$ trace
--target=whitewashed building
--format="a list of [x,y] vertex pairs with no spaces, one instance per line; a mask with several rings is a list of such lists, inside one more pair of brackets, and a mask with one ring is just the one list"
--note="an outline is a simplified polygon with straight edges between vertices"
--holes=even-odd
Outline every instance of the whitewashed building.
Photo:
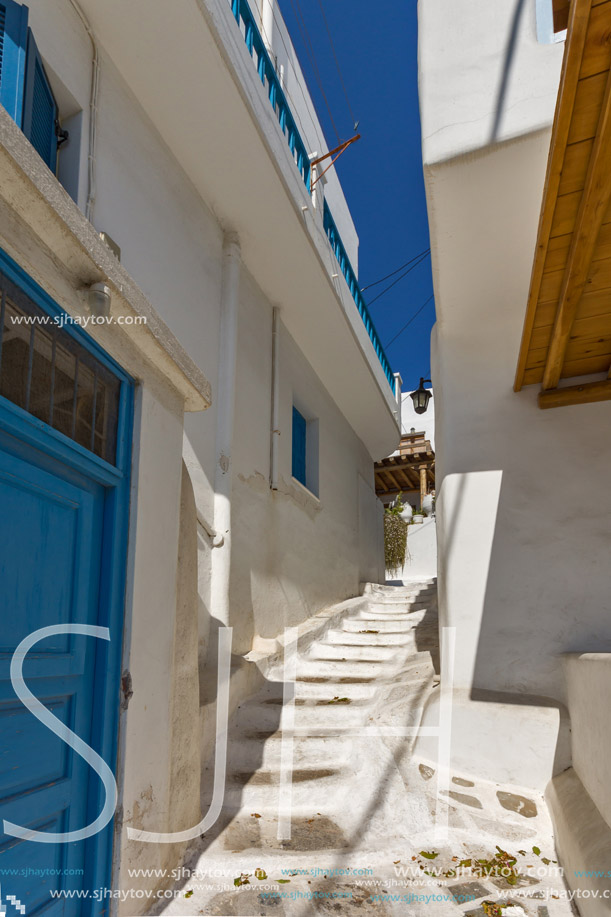
[[[252,649],[273,651],[279,634],[330,604],[358,594],[362,581],[383,581],[382,510],[373,489],[373,462],[393,451],[399,438],[398,387],[359,292],[357,277],[358,238],[334,170],[316,183],[311,162],[328,149],[279,10],[234,0],[183,0],[170,6],[155,0],[31,0],[27,5],[1,0],[0,147],[0,262],[1,298],[0,432],[3,563],[0,583],[5,627],[1,707],[8,738],[3,745],[3,867],[46,866],[58,872],[3,888],[23,900],[29,914],[61,889],[138,889],[142,896],[119,904],[125,914],[144,913],[170,879],[185,844],[129,841],[126,831],[177,832],[198,824],[200,762],[213,752],[217,630],[232,627],[231,709],[257,684],[258,669],[244,658]],[[25,684],[55,714],[56,734],[16,697],[9,659],[20,644]],[[93,823],[109,798],[112,776],[119,787],[116,815],[89,838],[46,844],[27,832],[75,832]],[[103,914],[119,902],[87,899],[57,903],[57,914]],[[65,728],[79,736],[100,758],[77,751]],[[58,625],[59,631],[39,633],[31,645],[23,642],[33,631]]]
[[[574,869],[595,869],[608,860],[611,838],[609,796],[608,706],[610,693],[609,538],[611,495],[607,482],[611,436],[608,374],[611,357],[609,314],[609,86],[611,6],[606,2],[539,0],[419,0],[420,103],[437,318],[433,336],[433,377],[436,407],[436,467],[440,620],[456,634],[452,765],[493,781],[546,790],[555,824],[558,849],[569,886],[608,887],[608,872],[580,879]],[[602,899],[578,901],[583,914],[608,912]]]

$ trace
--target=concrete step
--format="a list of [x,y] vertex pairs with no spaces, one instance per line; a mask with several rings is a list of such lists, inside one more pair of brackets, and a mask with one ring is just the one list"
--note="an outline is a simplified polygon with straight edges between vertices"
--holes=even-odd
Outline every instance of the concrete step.
[[[347,804],[350,797],[352,780],[346,769],[327,767],[294,769],[291,784],[291,815],[302,812],[313,814],[322,810],[332,797],[335,807],[340,799],[345,799]],[[278,813],[280,797],[280,771],[261,770],[255,774],[245,771],[230,775],[225,790],[224,805],[229,806],[239,804],[245,811],[274,815]]]
[[393,648],[391,647],[412,646],[415,642],[415,628],[405,633],[369,633],[357,631],[356,632],[338,629],[328,630],[326,637],[330,645],[334,644],[359,646],[366,645],[371,647],[375,646]]
[[378,616],[382,617],[389,616],[411,616],[417,613],[423,613],[432,607],[430,603],[420,602],[416,602],[408,605],[402,604],[393,605],[389,604],[386,605],[374,603],[370,603],[367,608],[358,612],[358,616],[363,617]]
[[371,618],[356,618],[346,619],[343,623],[343,627],[345,631],[353,633],[360,633],[367,630],[386,634],[390,633],[405,634],[412,632],[414,629],[415,623],[409,620],[409,618],[386,621],[382,619],[376,619]]
[[[327,701],[345,689],[346,682],[329,678],[317,679],[312,681],[304,680],[299,680],[294,683],[294,689],[295,705],[300,706],[309,702]],[[368,679],[351,684],[353,699],[366,699],[372,697],[376,691],[375,680]],[[266,691],[253,698],[248,702],[262,703],[269,705],[281,706],[283,702],[283,693],[275,691],[271,692]]]
[[[324,643],[320,642],[312,645],[307,654],[307,659],[342,660],[355,660],[369,662],[384,662],[396,660],[401,657],[399,646],[379,646],[368,644],[344,644],[329,641]],[[359,635],[365,637],[368,635]]]
[[363,594],[367,595],[371,594],[376,595],[392,596],[409,594],[415,591],[432,590],[436,589],[436,579],[427,579],[429,580],[413,581],[399,586],[367,583],[363,590]]
[[[350,697],[349,685],[345,685],[342,693],[335,695],[339,698],[348,698],[348,703],[313,702],[294,707],[294,724],[300,728],[327,729],[346,728],[359,725],[365,722],[372,707],[371,703]],[[288,714],[281,708],[273,705],[248,703],[242,706],[236,711],[236,722],[239,727],[262,731],[267,730],[271,732],[282,729],[288,721]]]
[[297,663],[297,678],[301,680],[302,676],[321,677],[335,680],[340,678],[344,680],[352,676],[357,680],[363,677],[374,677],[379,676],[386,664],[376,661],[366,661],[351,659],[341,660],[301,658]]
[[[280,768],[283,744],[282,733],[276,733],[270,736],[265,733],[251,734],[235,736],[230,739],[228,747],[228,760],[230,769],[241,771],[254,767],[271,768]],[[293,753],[293,763],[295,767],[308,767],[315,768],[325,761],[325,766],[341,767],[351,760],[354,745],[353,738],[349,736],[333,735],[326,736],[309,735],[292,737]]]

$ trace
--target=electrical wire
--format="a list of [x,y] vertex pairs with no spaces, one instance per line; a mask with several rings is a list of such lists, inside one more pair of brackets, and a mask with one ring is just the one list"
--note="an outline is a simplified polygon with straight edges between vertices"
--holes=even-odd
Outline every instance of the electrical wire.
[[432,293],[422,306],[412,315],[408,321],[392,339],[383,347],[387,350],[407,328],[412,322],[423,310],[434,297]]
[[414,261],[422,256],[430,253],[430,248],[429,248],[417,254],[395,270],[381,278],[361,288],[361,292],[364,292],[368,289],[390,278],[408,266]]
[[391,289],[402,280],[414,269],[422,263],[426,258],[428,254],[425,254],[416,261],[411,266],[392,283],[382,291],[368,303],[369,307],[387,293]]
[[337,138],[338,142],[341,142],[339,133],[333,117],[330,105],[325,92],[320,73],[316,60],[312,44],[301,8],[299,4],[299,0],[291,0],[291,4],[305,49],[313,69],[314,75],[320,91],[325,102],[332,126]]
[[339,62],[332,36],[322,2],[322,0],[318,0],[318,4],[322,15],[335,63],[339,78],[354,127],[355,132],[358,123],[354,115],[349,99],[347,90]]
[[[286,53],[286,66],[292,73],[307,110],[312,106],[312,99],[307,97],[303,86],[296,69],[290,60],[296,52],[294,48],[290,51],[284,38],[283,31],[289,32],[283,18],[280,22],[275,11],[277,7],[274,3],[271,9],[273,21],[276,27],[278,36]],[[302,134],[305,139],[307,133],[299,116],[297,106],[285,82],[282,88],[288,99],[293,105],[292,111],[301,129]],[[312,126],[318,142],[318,148],[321,153],[328,148],[328,143],[318,130],[316,121],[312,118]],[[261,31],[267,40],[268,48],[272,48],[272,43],[261,18],[260,23]],[[305,47],[306,42],[303,34],[300,34]],[[294,8],[295,18],[299,27],[299,21]],[[340,138],[335,128],[336,135]]]
[[[291,55],[284,39],[282,32],[282,27],[286,28],[285,24],[279,22],[272,6],[272,17],[278,31],[278,35],[285,50],[287,58],[287,69],[290,68],[295,78],[295,82],[301,93],[305,105],[307,110],[311,106],[312,102],[307,99],[301,82],[298,78],[297,70],[291,64]],[[291,110],[301,130],[302,137],[305,138],[307,133],[299,116],[298,112],[298,108],[285,82],[282,89],[292,106]],[[326,143],[321,137],[317,129],[313,119],[312,124],[318,143],[321,150],[326,147]],[[260,23],[261,30],[267,41],[268,48],[272,49],[272,42],[261,20]]]

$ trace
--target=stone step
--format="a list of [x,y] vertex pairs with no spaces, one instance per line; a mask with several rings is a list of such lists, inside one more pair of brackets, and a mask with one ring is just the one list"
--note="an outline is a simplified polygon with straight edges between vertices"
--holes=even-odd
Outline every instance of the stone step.
[[406,617],[411,616],[419,612],[423,613],[432,607],[430,603],[420,602],[407,605],[400,604],[394,605],[383,605],[375,603],[370,603],[366,609],[360,610],[357,614],[361,617],[379,616],[384,617],[389,616],[401,616]]
[[343,660],[351,659],[367,662],[384,662],[396,660],[401,658],[401,646],[378,646],[366,644],[341,644],[329,641],[316,643],[311,646],[307,655],[308,659]]
[[362,631],[351,631],[336,629],[329,630],[326,635],[329,644],[353,645],[361,645],[385,647],[392,647],[411,646],[415,645],[415,628],[405,633],[367,633],[363,628]]
[[[335,696],[339,698],[348,698],[348,702],[337,703],[319,702],[312,702],[294,707],[294,724],[301,728],[316,728],[327,729],[346,728],[359,725],[366,721],[372,705],[364,701],[350,697],[349,685],[346,685],[341,693]],[[280,730],[286,725],[288,716],[281,706],[262,703],[247,703],[236,710],[236,724],[242,728],[273,731]]]
[[[346,683],[330,678],[317,678],[313,680],[297,680],[294,684],[294,690],[295,704],[299,706],[309,702],[325,701],[335,696],[345,688]],[[375,679],[369,679],[351,684],[353,698],[365,699],[369,698],[376,692]],[[261,703],[279,706],[283,704],[283,695],[282,684],[278,690],[267,690],[250,699],[249,702]]]
[[[230,770],[244,770],[255,767],[270,768],[280,768],[283,744],[282,732],[270,736],[265,733],[241,735],[230,738],[228,748],[228,761]],[[293,755],[293,766],[298,767],[315,767],[320,765],[321,761],[327,766],[341,767],[350,761],[353,753],[354,742],[350,736],[335,735],[323,736],[300,736],[292,737]]]
[[363,593],[365,596],[370,594],[377,595],[392,596],[408,594],[415,591],[432,590],[436,590],[436,579],[430,579],[419,581],[413,581],[400,586],[366,583]]
[[377,677],[385,667],[385,663],[378,661],[367,661],[351,659],[341,660],[301,658],[297,662],[297,679],[300,680],[304,676],[334,679],[344,679],[353,677],[357,680],[363,677]]
[[[294,770],[290,793],[291,803],[290,811],[292,816],[304,812],[311,814],[324,811],[324,807],[332,797],[335,807],[339,804],[349,805],[352,781],[345,769],[321,767]],[[252,775],[247,771],[230,775],[225,788],[224,806],[240,805],[245,811],[276,816],[278,812],[280,799],[280,788],[279,771],[264,770]]]
[[412,632],[415,626],[415,623],[407,617],[404,619],[386,621],[382,619],[368,618],[352,618],[344,620],[343,627],[346,632],[357,633],[367,630],[377,631],[379,633],[398,633],[406,634]]

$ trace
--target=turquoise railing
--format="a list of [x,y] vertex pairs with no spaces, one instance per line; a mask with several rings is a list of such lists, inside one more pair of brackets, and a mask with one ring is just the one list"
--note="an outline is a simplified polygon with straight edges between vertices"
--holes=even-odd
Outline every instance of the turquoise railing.
[[309,191],[310,187],[310,163],[308,154],[297,128],[273,64],[270,58],[248,4],[246,0],[231,0],[232,12],[243,34],[247,48],[255,63],[261,81],[266,88],[270,102],[274,110],[295,162]]
[[325,200],[323,215],[324,228],[327,234],[329,241],[358,310],[388,381],[394,392],[395,386],[394,375],[361,292],[356,275],[353,269],[334,221],[329,208]]
[[[267,93],[296,165],[309,192],[311,173],[308,153],[297,128],[276,72],[249,6],[247,0],[230,0],[232,12],[242,33],[248,50]],[[358,285],[357,279],[328,206],[325,200],[323,218],[324,228],[384,372],[393,391],[396,387],[393,373]]]

